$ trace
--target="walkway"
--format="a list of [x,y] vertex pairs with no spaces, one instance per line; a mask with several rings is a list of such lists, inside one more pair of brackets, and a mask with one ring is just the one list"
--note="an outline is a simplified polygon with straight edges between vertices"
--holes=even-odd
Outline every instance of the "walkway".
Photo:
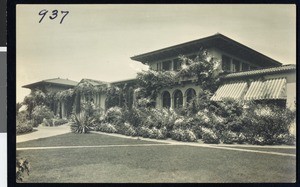
[[54,127],[40,126],[37,129],[37,131],[34,131],[34,132],[22,135],[17,135],[16,138],[16,142],[18,143],[27,141],[34,140],[42,138],[50,137],[58,135],[65,134],[71,132],[69,124],[65,124],[63,125]]

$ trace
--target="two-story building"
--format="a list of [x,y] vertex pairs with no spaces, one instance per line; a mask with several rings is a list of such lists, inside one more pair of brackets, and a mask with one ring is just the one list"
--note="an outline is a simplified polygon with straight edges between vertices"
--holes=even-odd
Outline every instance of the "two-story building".
[[[214,35],[196,40],[173,46],[138,55],[131,57],[132,60],[138,61],[149,66],[151,70],[160,71],[179,71],[181,68],[181,62],[178,57],[184,55],[192,59],[196,56],[200,49],[206,49],[213,59],[220,62],[220,68],[225,72],[220,79],[222,83],[211,99],[217,101],[223,98],[227,98],[251,100],[267,100],[271,102],[276,102],[291,108],[295,108],[296,94],[296,65],[285,65],[250,48],[219,33]],[[201,85],[197,84],[194,78],[181,78],[177,85],[160,90],[156,101],[155,106],[159,108],[163,107],[174,108],[186,106],[188,102],[199,94],[201,90]],[[117,86],[126,87],[129,91],[133,99],[118,97],[115,105],[123,105],[125,100],[126,105],[131,106],[135,101],[133,90],[135,86],[135,79],[121,81],[108,83],[106,82],[88,79],[84,79],[78,83],[73,82],[69,85],[73,87],[84,83],[96,87],[106,87]],[[106,93],[100,92],[95,94],[93,100],[96,105],[104,109],[111,107],[107,105],[107,100]],[[22,87],[33,89],[33,85],[46,84],[50,81],[41,81],[41,82],[31,84]],[[79,103],[85,100],[84,96],[80,97],[76,97],[78,109]]]
[[[157,71],[179,71],[181,67],[181,62],[178,57],[184,55],[192,59],[194,59],[201,48],[206,49],[215,60],[220,61],[220,66],[225,73],[222,77],[223,84],[216,92],[212,99],[217,101],[223,98],[228,98],[252,100],[269,100],[283,103],[287,103],[287,107],[294,107],[296,92],[296,81],[295,76],[296,66],[292,65],[284,66],[279,62],[227,37],[219,33],[214,35],[185,43],[134,56],[130,59],[138,61],[144,64],[149,65],[150,69]],[[197,85],[192,78],[180,80],[179,85],[169,88],[165,88],[161,90],[156,100],[156,107],[168,107],[175,108],[185,106],[192,98],[197,96],[201,90],[201,85]]]

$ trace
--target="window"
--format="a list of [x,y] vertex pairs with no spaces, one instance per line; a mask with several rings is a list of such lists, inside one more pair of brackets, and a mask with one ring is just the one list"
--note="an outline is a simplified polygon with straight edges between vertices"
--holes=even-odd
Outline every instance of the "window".
[[228,56],[222,55],[222,70],[228,72],[230,71],[230,62],[231,60]]
[[163,105],[163,107],[168,108],[170,108],[171,104],[171,102],[170,93],[168,91],[164,91],[162,95]]
[[180,90],[176,90],[174,93],[174,107],[177,108],[181,108],[183,104],[183,95],[181,91]]
[[175,71],[179,71],[181,68],[181,64],[182,64],[181,60],[177,58],[178,59],[174,59],[173,61],[174,65],[174,69]]
[[240,70],[240,62],[238,60],[234,59],[233,60],[233,72],[239,72]]
[[242,71],[246,71],[249,70],[249,65],[248,64],[244,64],[243,62],[242,67]]
[[193,99],[194,99],[196,95],[196,93],[194,89],[190,88],[186,91],[186,97],[187,95],[186,101],[187,99],[187,106],[192,100]]
[[172,62],[170,61],[166,61],[162,62],[162,70],[165,71],[170,71],[171,69]]
[[157,62],[156,66],[157,64],[157,71],[161,71],[161,62]]

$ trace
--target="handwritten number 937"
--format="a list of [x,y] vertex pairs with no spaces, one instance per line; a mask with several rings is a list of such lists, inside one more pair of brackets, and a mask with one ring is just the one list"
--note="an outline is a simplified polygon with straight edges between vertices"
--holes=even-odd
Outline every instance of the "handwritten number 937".
[[[69,13],[69,11],[60,11],[60,12],[57,10],[53,10],[52,13],[49,13],[50,15],[49,14],[49,19],[53,20],[57,18],[61,13],[62,16],[60,22],[60,24],[62,24],[64,19]],[[39,23],[41,23],[45,16],[48,14],[49,11],[45,9],[41,10],[39,13],[39,15],[42,16],[40,20],[39,19]]]

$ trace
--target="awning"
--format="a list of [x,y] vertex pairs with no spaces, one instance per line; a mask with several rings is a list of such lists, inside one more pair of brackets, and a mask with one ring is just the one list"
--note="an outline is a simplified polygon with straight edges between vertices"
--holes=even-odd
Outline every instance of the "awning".
[[244,97],[245,100],[254,100],[273,99],[286,99],[286,79],[284,78],[277,78],[275,79],[270,79],[263,82],[264,81],[255,81],[251,83],[249,88],[247,92]]
[[245,82],[238,82],[234,83],[231,83],[225,84],[218,88],[218,89],[215,93],[211,98],[211,100],[215,101],[219,101],[225,98],[240,99],[244,98],[243,97],[243,96],[247,90],[247,83]]

